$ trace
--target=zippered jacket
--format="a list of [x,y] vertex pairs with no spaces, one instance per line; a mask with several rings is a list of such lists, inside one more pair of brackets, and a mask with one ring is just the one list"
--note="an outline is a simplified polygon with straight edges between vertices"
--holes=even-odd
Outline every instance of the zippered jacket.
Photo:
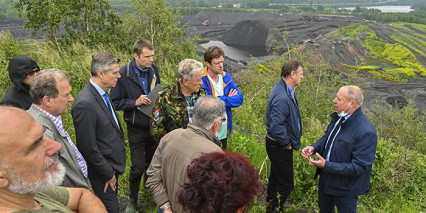
[[[225,102],[226,107],[227,119],[228,124],[227,125],[228,128],[227,133],[227,137],[229,138],[232,132],[232,107],[237,107],[243,104],[243,95],[236,85],[229,73],[225,70],[221,73],[223,80],[224,95],[223,96],[219,96],[220,99]],[[206,90],[207,95],[210,96],[215,96],[216,92],[209,78],[208,79],[207,66],[203,71],[202,82],[203,80],[203,86]],[[238,91],[238,94],[234,96],[228,97],[228,95],[231,89],[234,89]]]
[[[111,89],[110,96],[112,102],[116,110],[124,110],[124,119],[127,125],[131,125],[135,127],[145,128],[149,128],[149,123],[150,117],[141,112],[136,108],[135,103],[137,99],[141,95],[145,95],[138,79],[134,71],[131,62],[120,68],[119,72],[122,78],[119,78],[115,87]],[[149,69],[148,77],[149,91],[150,91],[158,84],[160,84],[160,77],[158,67],[153,63]]]
[[285,82],[281,77],[281,80],[275,85],[271,91],[268,102],[266,116],[266,123],[267,137],[275,141],[285,148],[289,147],[291,145],[294,150],[299,150],[301,145],[300,139],[302,134],[302,125],[300,111],[298,105],[297,98],[293,99]]

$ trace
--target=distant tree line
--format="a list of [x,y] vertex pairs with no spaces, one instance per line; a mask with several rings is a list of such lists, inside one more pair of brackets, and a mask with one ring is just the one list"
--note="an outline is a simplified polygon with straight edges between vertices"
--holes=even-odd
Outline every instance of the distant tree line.
[[13,3],[12,5],[13,0],[0,0],[0,20],[12,20],[19,19],[18,12],[17,8],[16,10],[15,8]]
[[369,20],[372,20],[382,22],[404,22],[422,24],[426,25],[426,8],[418,8],[414,11],[412,11],[408,13],[383,13],[379,10],[375,9],[370,9],[364,8],[357,6],[353,12],[353,15]]

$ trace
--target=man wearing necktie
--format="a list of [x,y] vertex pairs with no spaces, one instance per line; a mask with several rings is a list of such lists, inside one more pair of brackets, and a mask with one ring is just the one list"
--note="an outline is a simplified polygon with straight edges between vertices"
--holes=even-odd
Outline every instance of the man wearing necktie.
[[266,148],[271,164],[271,173],[268,181],[267,198],[266,196],[267,206],[267,212],[282,212],[285,201],[290,194],[294,186],[293,167],[293,150],[299,150],[301,145],[300,139],[302,134],[302,127],[300,111],[294,90],[304,77],[304,71],[302,63],[298,61],[291,60],[284,63],[281,72],[281,79],[274,87],[271,92],[269,97],[266,115],[266,128],[267,132],[266,139]]
[[117,193],[119,175],[124,172],[126,164],[126,156],[124,136],[122,127],[108,96],[108,90],[116,85],[118,79],[121,77],[119,73],[119,59],[107,53],[100,53],[92,54],[92,59],[91,72],[92,76],[90,80],[77,96],[72,107],[72,115],[76,133],[76,138],[77,146],[84,158],[86,159],[88,167],[88,176],[94,192],[101,199],[109,213],[119,213],[119,207]]
[[[313,144],[304,148],[301,152],[302,156],[309,160],[310,165],[317,167],[317,171],[315,177],[319,174],[320,176],[318,192],[318,201],[321,213],[326,212],[334,212],[336,206],[339,212],[357,212],[358,195],[368,194],[371,173],[376,151],[377,143],[377,134],[374,126],[361,110],[361,106],[363,102],[363,95],[361,89],[356,86],[351,85],[342,87],[338,92],[336,97],[333,101],[336,110],[331,116],[332,119],[323,137]],[[318,159],[316,160],[311,157],[315,152]]]
[[28,111],[34,118],[34,119],[42,124],[45,129],[44,134],[47,137],[61,143],[62,148],[59,152],[59,160],[66,169],[64,180],[61,184],[61,186],[70,187],[80,187],[90,189],[89,183],[87,178],[88,176],[87,163],[73,142],[63,125],[61,115],[67,114],[69,105],[74,99],[71,93],[72,89],[69,83],[70,78],[66,71],[55,69],[49,69],[42,71],[32,79],[29,92],[32,98],[32,104]]

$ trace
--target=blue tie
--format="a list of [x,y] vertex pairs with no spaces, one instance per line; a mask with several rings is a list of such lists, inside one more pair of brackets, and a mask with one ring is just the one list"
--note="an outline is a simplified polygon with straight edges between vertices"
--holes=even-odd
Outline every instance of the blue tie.
[[[345,119],[345,117],[341,117],[337,122],[337,123],[330,134],[327,140],[327,142],[325,148],[321,154],[321,156],[327,160],[328,160],[329,156],[329,150],[331,146],[334,142],[336,135],[340,130],[342,124]],[[328,156],[324,156],[325,153]]]
[[102,96],[108,107],[117,125],[118,125],[118,122],[115,116],[114,112],[110,103],[108,93],[105,92]]
[[113,114],[113,110],[110,103],[108,94],[106,93],[105,92],[102,96],[108,107],[111,113]]

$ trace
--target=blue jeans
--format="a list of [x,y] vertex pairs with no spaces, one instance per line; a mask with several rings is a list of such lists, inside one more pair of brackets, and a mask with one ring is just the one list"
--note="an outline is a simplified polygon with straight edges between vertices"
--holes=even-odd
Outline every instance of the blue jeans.
[[320,176],[318,192],[318,202],[320,209],[320,213],[334,213],[335,211],[335,205],[337,208],[339,213],[355,213],[357,212],[357,208],[358,196],[335,196],[328,194],[324,193],[325,178],[321,178],[321,174]]

